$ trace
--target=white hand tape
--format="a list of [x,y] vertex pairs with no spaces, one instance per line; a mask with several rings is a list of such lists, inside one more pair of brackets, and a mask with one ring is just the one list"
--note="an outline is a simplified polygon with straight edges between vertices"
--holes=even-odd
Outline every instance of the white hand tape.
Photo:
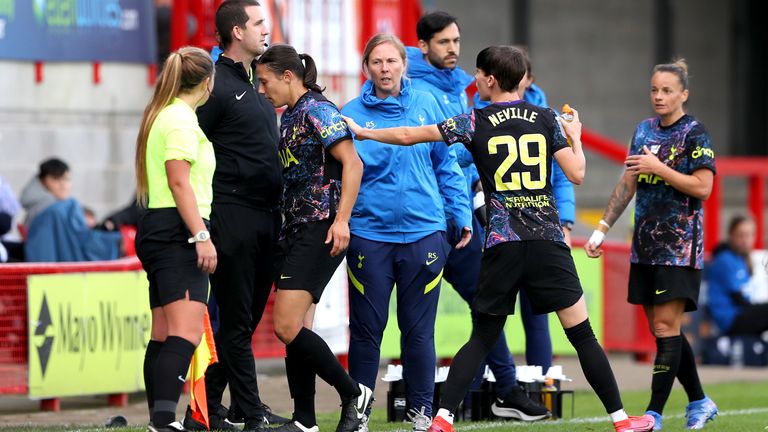
[[592,244],[596,247],[600,247],[602,244],[605,238],[605,234],[602,232],[598,230],[594,230],[588,241],[588,243]]

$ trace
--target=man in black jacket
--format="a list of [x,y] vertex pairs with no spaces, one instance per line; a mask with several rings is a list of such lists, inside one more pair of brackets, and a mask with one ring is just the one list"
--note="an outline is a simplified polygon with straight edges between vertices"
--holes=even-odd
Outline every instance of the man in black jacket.
[[214,90],[207,103],[198,109],[199,124],[213,144],[216,156],[216,169],[213,181],[213,197],[211,221],[211,235],[217,249],[219,262],[215,273],[211,275],[211,285],[220,314],[220,326],[215,338],[220,363],[209,368],[206,377],[207,400],[211,417],[211,429],[229,429],[234,427],[225,420],[226,412],[221,404],[221,397],[228,381],[232,398],[244,414],[246,431],[261,431],[265,424],[265,408],[259,397],[251,341],[252,335],[263,314],[272,283],[273,251],[281,223],[279,204],[281,193],[281,173],[277,151],[278,135],[275,109],[258,91],[255,60],[266,48],[267,29],[262,9],[256,0],[227,0],[218,8],[215,20],[223,53],[217,61]]

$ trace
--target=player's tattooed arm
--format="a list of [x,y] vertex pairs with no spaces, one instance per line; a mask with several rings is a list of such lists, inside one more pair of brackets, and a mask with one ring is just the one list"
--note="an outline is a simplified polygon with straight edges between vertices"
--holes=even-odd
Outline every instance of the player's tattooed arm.
[[[610,198],[602,219],[610,226],[613,226],[635,195],[637,182],[636,176],[630,174],[625,172],[613,191]],[[603,227],[607,232],[607,227]]]

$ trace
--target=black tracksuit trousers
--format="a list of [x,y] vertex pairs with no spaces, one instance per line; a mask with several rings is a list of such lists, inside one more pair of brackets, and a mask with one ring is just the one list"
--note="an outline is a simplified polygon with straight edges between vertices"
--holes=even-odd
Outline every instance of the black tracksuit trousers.
[[208,406],[213,407],[220,405],[224,389],[229,382],[231,397],[248,419],[262,417],[264,413],[258,391],[254,359],[251,346],[252,336],[263,314],[272,287],[274,267],[273,258],[281,221],[279,209],[271,211],[232,204],[213,204],[211,219],[211,235],[217,250],[218,258],[217,268],[211,276],[211,288],[219,309],[220,326],[215,336],[216,346],[219,362],[208,368],[205,376]]

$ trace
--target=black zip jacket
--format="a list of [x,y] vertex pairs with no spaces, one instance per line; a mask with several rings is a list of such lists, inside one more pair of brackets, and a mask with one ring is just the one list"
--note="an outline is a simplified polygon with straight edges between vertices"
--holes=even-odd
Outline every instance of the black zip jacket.
[[[197,110],[200,126],[213,145],[216,158],[216,168],[213,180],[213,202],[244,205],[255,208],[273,209],[279,205],[282,189],[282,177],[277,148],[278,142],[277,117],[273,107],[258,91],[258,81],[255,75],[252,85],[242,64],[222,55],[216,63],[215,85],[211,96],[207,102]],[[255,74],[256,64],[254,60],[252,67]]]

